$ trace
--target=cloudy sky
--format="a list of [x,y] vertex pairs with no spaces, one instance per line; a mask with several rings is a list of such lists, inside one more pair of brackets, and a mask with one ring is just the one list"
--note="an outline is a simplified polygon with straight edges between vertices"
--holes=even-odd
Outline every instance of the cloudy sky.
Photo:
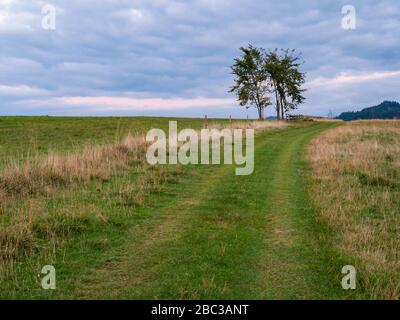
[[[0,115],[142,115],[187,116],[256,116],[256,110],[239,107],[233,95],[227,92],[233,80],[229,70],[233,60],[239,53],[239,47],[249,43],[266,48],[293,48],[301,52],[304,60],[303,70],[307,72],[307,100],[298,113],[326,115],[331,109],[334,114],[377,104],[384,100],[400,100],[400,4],[398,0],[371,1],[297,0],[286,1],[278,0],[76,0],[0,0]],[[356,30],[347,30],[342,27],[342,8],[346,4],[356,8]],[[49,30],[48,9],[45,5],[53,5],[56,9],[55,30]]]

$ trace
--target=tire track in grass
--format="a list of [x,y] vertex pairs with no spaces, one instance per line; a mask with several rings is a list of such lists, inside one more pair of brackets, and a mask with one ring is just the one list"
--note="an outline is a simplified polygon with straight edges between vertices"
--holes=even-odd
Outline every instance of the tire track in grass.
[[[332,125],[320,123],[264,133],[256,138],[255,171],[251,176],[234,176],[234,166],[193,167],[194,179],[178,186],[171,202],[164,201],[157,209],[158,218],[147,228],[139,230],[132,229],[125,245],[108,253],[108,261],[82,279],[73,296],[82,298],[177,299],[329,298],[339,296],[332,286],[331,275],[324,273],[327,269],[323,251],[315,237],[311,219],[305,215],[309,214],[309,202],[301,175],[304,169],[301,157],[304,145],[317,133]],[[148,208],[150,216],[155,208]]]
[[[308,264],[310,259],[315,258],[308,248],[307,232],[295,217],[308,202],[300,180],[296,173],[300,168],[302,150],[305,144],[311,137],[330,125],[318,124],[311,127],[285,130],[277,133],[267,133],[257,139],[256,158],[256,168],[253,176],[239,177],[231,173],[209,181],[209,191],[196,205],[186,208],[180,233],[164,242],[162,250],[164,256],[161,263],[154,269],[156,276],[147,285],[147,289],[140,292],[134,287],[127,289],[126,295],[130,297],[148,298],[205,299],[270,298],[304,298],[324,295],[325,288],[311,285],[326,278],[324,274],[315,274]],[[299,192],[297,196],[301,201],[291,201],[293,191]],[[327,295],[332,294],[330,285]]]
[[[139,295],[145,290],[147,285],[156,275],[153,269],[165,259],[161,249],[166,241],[175,238],[181,227],[182,215],[188,207],[195,206],[209,190],[207,187],[212,180],[218,180],[230,167],[214,166],[208,170],[211,177],[201,173],[204,168],[185,178],[179,186],[179,190],[169,190],[171,201],[167,206],[163,195],[162,206],[152,206],[140,209],[158,217],[146,227],[136,225],[127,236],[130,240],[124,245],[115,249],[108,253],[104,264],[83,278],[77,281],[78,285],[72,296],[85,299],[102,298],[110,299],[117,298],[127,298],[126,290],[133,287],[138,290],[135,294]],[[161,200],[154,197],[154,201]]]
[[164,199],[161,205],[156,208],[157,212],[152,212],[154,208],[144,210],[151,216],[157,216],[150,226],[134,228],[128,238],[132,239],[127,244],[109,252],[102,265],[91,272],[76,279],[77,287],[74,292],[66,292],[62,297],[97,298],[133,298],[137,297],[146,298],[155,298],[159,296],[149,287],[161,285],[158,269],[174,256],[169,249],[171,242],[175,242],[178,236],[190,227],[191,212],[209,194],[213,192],[213,188],[225,175],[234,176],[234,166],[217,166],[195,167],[191,168],[193,175],[180,184],[175,191],[171,190],[172,194],[176,193],[176,199],[168,203]]
[[313,214],[305,188],[302,157],[304,147],[311,137],[321,131],[321,127],[317,127],[312,130],[296,136],[288,141],[277,158],[274,171],[271,175],[271,186],[268,190],[266,211],[267,225],[267,232],[265,240],[265,251],[262,266],[262,278],[260,282],[261,296],[267,299],[295,299],[324,298],[337,294],[333,288],[333,283],[327,274],[316,272],[312,266],[313,262],[321,263],[321,257],[324,253],[315,241],[315,234],[306,228],[314,223],[310,218]]

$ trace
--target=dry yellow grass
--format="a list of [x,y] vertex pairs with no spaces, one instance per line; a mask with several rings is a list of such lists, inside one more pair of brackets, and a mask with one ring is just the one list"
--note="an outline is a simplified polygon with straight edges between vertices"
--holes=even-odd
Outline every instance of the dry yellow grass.
[[292,124],[286,121],[232,121],[232,123],[230,124],[213,124],[208,127],[211,129],[222,129],[228,127],[226,128],[237,129],[253,129],[257,132],[261,132],[270,129],[276,129],[285,128],[291,125]]
[[372,298],[395,299],[400,299],[400,213],[400,121],[359,121],[349,123],[328,131],[313,140],[309,147],[308,154],[312,166],[315,183],[311,195],[320,213],[321,220],[329,225],[337,237],[334,246],[347,257],[354,257],[357,262],[357,269],[363,275],[364,285]]
[[146,144],[144,136],[136,137],[128,135],[122,143],[86,147],[81,153],[76,153],[69,155],[59,155],[52,153],[44,157],[37,157],[28,161],[24,165],[13,164],[9,164],[5,169],[0,176],[0,203],[4,203],[11,198],[50,193],[52,189],[75,182],[83,181],[87,181],[96,176],[103,177],[107,176],[112,172],[116,170],[125,168],[129,161],[142,159]]
[[312,118],[313,121],[320,122],[343,122],[342,120],[333,118]]

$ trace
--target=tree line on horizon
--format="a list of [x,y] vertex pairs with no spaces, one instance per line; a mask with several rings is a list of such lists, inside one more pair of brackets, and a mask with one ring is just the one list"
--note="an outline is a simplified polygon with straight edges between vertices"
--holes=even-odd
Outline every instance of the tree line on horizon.
[[235,59],[231,68],[232,73],[235,77],[235,83],[228,91],[236,93],[240,105],[248,108],[252,106],[256,107],[258,112],[258,116],[260,120],[264,120],[264,111],[267,106],[274,104],[277,120],[284,119],[287,112],[297,108],[306,99],[303,95],[304,90],[302,87],[305,82],[305,73],[300,71],[301,62],[300,55],[296,54],[295,50],[283,49],[267,50],[255,47],[250,44],[246,47],[241,47],[241,56]]

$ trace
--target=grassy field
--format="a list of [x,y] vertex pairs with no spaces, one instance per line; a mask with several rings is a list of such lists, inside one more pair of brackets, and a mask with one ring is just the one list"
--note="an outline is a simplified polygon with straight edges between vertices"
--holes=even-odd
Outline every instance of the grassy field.
[[[168,129],[168,120],[178,120],[174,118],[137,117],[0,117],[0,166],[3,166],[10,161],[22,161],[40,154],[45,154],[50,151],[54,151],[58,153],[66,153],[80,148],[85,145],[92,145],[98,143],[110,143],[118,141],[129,133],[134,135],[146,132],[151,128],[155,128]],[[179,118],[178,125],[184,128],[188,127],[196,129],[201,128],[204,123],[205,119]],[[209,119],[208,124],[219,123],[228,123],[229,120],[219,119]]]
[[[340,217],[351,216],[355,203],[348,203],[345,187],[333,191],[335,179],[344,187],[349,182],[340,180],[347,175],[370,179],[355,172],[343,155],[325,153],[321,151],[332,148],[348,150],[347,143],[358,138],[358,125],[344,126],[337,122],[305,122],[282,126],[274,126],[256,135],[255,170],[251,176],[234,176],[235,167],[230,165],[194,166],[148,166],[144,158],[140,134],[153,127],[168,128],[168,118],[62,118],[40,117],[35,118],[0,118],[1,141],[0,146],[1,165],[0,186],[3,191],[0,218],[0,297],[6,299],[120,298],[127,299],[145,298],[274,299],[336,299],[383,297],[396,298],[395,282],[398,268],[382,268],[383,261],[370,267],[370,250],[360,251],[363,243],[358,240],[350,241],[346,228],[365,228],[360,219],[337,219],[329,204],[342,203]],[[369,226],[378,237],[370,243],[392,258],[390,266],[398,266],[396,231],[395,209],[396,186],[364,183],[358,193],[364,195],[364,188],[382,189],[388,206],[376,208],[376,216]],[[395,127],[379,123],[369,128],[382,127],[363,136],[364,141],[389,145],[395,141],[396,148],[387,147],[385,158],[388,162],[381,173],[398,172],[397,162],[398,138]],[[359,271],[357,291],[346,291],[341,288],[341,267],[348,264],[354,264]],[[42,290],[39,275],[42,265],[53,264],[57,271],[57,290]],[[178,119],[179,127],[202,128],[204,119]],[[342,164],[344,173],[337,175],[336,166],[329,172],[327,161],[336,161]],[[362,173],[376,173],[377,158]],[[209,125],[230,125],[226,120],[209,120]],[[390,226],[384,240],[378,240],[381,230]],[[365,200],[359,198],[361,211]],[[376,279],[370,276],[378,271]]]
[[358,121],[349,123],[333,130],[327,131],[314,140],[309,147],[309,158],[313,168],[314,185],[311,191],[312,197],[320,215],[321,222],[327,224],[332,231],[331,241],[336,250],[353,259],[358,271],[362,276],[360,284],[364,286],[371,298],[382,299],[400,299],[400,217],[399,213],[400,203],[400,121]]

